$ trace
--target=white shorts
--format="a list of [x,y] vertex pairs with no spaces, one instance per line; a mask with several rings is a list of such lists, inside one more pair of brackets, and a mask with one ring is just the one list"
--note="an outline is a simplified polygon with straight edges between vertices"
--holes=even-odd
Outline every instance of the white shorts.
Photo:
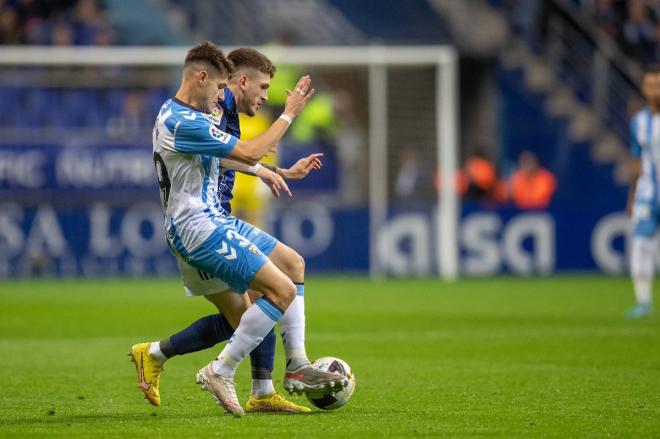
[[201,271],[177,257],[176,259],[180,270],[184,287],[184,291],[187,296],[205,296],[223,292],[230,289],[230,288],[225,282],[218,278],[216,278],[205,272]]

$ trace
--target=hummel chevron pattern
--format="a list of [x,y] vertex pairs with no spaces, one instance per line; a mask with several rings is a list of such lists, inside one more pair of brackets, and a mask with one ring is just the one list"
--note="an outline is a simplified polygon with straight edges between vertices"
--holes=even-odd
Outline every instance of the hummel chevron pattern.
[[217,253],[221,255],[226,255],[223,257],[227,260],[232,260],[236,259],[236,252],[234,248],[230,246],[228,246],[226,242],[222,240],[222,244],[220,249],[216,250]]

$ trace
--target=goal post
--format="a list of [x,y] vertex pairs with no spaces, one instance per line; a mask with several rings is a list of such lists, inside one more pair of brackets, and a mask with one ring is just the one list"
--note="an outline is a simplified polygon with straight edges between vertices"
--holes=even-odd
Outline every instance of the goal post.
[[[459,274],[457,240],[460,203],[455,186],[455,175],[458,157],[458,60],[456,50],[450,46],[278,47],[266,46],[260,48],[277,66],[286,65],[309,68],[316,72],[347,68],[353,73],[327,74],[330,82],[363,74],[365,87],[354,85],[353,92],[364,94],[366,110],[365,156],[361,158],[368,161],[366,181],[368,185],[366,200],[369,216],[369,272],[373,278],[381,278],[391,273],[394,262],[390,261],[387,246],[379,245],[383,229],[399,205],[393,194],[397,159],[403,154],[398,148],[412,138],[407,148],[414,153],[416,148],[425,149],[417,158],[423,165],[432,167],[433,186],[425,185],[426,196],[419,199],[430,209],[429,242],[431,267],[427,274],[435,273],[447,280],[455,279]],[[87,67],[108,68],[116,67],[180,69],[188,47],[60,47],[0,46],[0,66],[11,69]],[[403,133],[399,133],[399,123],[406,126]],[[417,109],[416,102],[424,102]],[[223,49],[228,53],[232,47]],[[407,95],[413,96],[406,102]]]

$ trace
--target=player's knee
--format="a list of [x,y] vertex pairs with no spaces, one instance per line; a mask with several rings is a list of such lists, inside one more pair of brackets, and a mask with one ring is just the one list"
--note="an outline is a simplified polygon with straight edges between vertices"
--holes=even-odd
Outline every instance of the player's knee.
[[272,299],[275,303],[283,309],[286,309],[294,299],[296,295],[296,288],[293,282],[288,278],[284,278],[275,285],[272,291],[274,297]]
[[305,262],[303,257],[298,254],[294,249],[288,248],[286,260],[286,274],[296,282],[304,280]]
[[305,262],[304,258],[294,251],[293,250],[292,265],[292,270],[295,274],[295,278],[300,278],[304,277],[305,269]]

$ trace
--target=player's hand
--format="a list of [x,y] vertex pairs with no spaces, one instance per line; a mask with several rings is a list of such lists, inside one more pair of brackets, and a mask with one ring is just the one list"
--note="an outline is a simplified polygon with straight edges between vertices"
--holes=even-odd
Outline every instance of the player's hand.
[[285,103],[284,114],[285,114],[293,118],[297,117],[303,109],[308,101],[315,94],[315,89],[311,87],[311,79],[307,74],[306,76],[301,77],[293,91],[287,89],[287,99]]
[[323,155],[322,153],[316,153],[300,159],[292,166],[287,169],[280,169],[280,171],[285,179],[298,180],[305,178],[312,170],[318,170],[322,167],[322,163],[320,159]]
[[273,194],[276,198],[280,198],[280,192],[283,192],[287,194],[291,197],[292,193],[282,177],[276,173],[262,166],[257,171],[256,176],[260,178],[270,189]]

